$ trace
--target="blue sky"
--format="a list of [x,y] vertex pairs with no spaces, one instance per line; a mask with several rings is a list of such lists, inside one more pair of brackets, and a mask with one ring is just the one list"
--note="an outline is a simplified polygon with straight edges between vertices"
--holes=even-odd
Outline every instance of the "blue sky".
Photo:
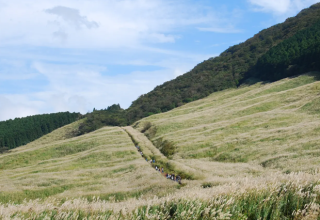
[[39,1],[10,0],[0,0],[0,120],[37,114],[65,111],[88,112],[94,108],[101,109],[118,102],[124,108],[129,107],[132,101],[151,90],[157,85],[174,78],[190,70],[197,64],[205,60],[218,55],[230,46],[244,41],[263,29],[284,21],[288,17],[295,16],[299,11],[317,2],[313,0],[226,0],[222,1],[204,0],[46,0]]

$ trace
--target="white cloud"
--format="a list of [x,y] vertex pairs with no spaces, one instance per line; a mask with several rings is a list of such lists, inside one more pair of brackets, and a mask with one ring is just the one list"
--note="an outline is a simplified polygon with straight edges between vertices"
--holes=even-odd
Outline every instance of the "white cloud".
[[58,16],[59,17],[60,17],[65,21],[72,25],[73,25],[77,28],[81,28],[83,26],[87,27],[89,29],[94,28],[98,28],[99,26],[97,22],[93,21],[89,21],[86,16],[81,16],[79,12],[79,10],[72,8],[61,6],[57,6],[50,9],[46,9],[45,12],[49,14],[53,14]]
[[209,7],[187,1],[177,0],[151,0],[100,0],[84,1],[72,0],[66,1],[62,0],[40,1],[32,3],[32,1],[12,0],[6,2],[6,6],[0,8],[2,19],[0,21],[0,30],[7,30],[0,33],[0,46],[9,45],[25,45],[76,48],[109,48],[130,47],[142,45],[146,43],[172,43],[181,37],[173,33],[182,28],[189,27],[198,28],[196,26],[211,27],[213,23],[217,31],[220,33],[231,14],[225,15]]
[[277,15],[282,15],[296,13],[301,10],[311,5],[312,4],[319,2],[318,0],[248,0],[249,3],[255,6],[254,10],[260,11],[269,12],[273,13]]
[[99,66],[91,66],[79,65],[69,66],[52,64],[38,63],[34,63],[34,68],[36,69],[47,78],[50,84],[46,91],[27,95],[28,99],[39,100],[46,103],[46,106],[49,106],[56,111],[81,111],[83,114],[94,107],[98,109],[104,108],[109,105],[116,103],[120,103],[122,107],[128,107],[131,103],[134,100],[142,94],[148,92],[161,82],[169,80],[174,77],[174,70],[167,69],[152,71],[136,71],[126,75],[106,76],[99,73],[104,69]]

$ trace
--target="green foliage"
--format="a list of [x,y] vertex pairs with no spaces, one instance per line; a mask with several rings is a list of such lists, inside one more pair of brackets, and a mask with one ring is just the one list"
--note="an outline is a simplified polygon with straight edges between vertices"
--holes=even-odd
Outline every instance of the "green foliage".
[[96,110],[86,115],[86,119],[79,127],[79,135],[80,135],[91,132],[100,128],[107,125],[112,126],[124,126],[128,124],[126,118],[125,111],[121,108],[119,104],[115,104],[111,106],[110,105],[107,109],[101,110]]
[[46,114],[40,115],[30,116],[23,118],[17,118],[13,120],[9,120],[0,122],[0,153],[5,152],[6,150],[15,148],[33,141],[38,138],[44,135],[49,133],[54,130],[63,126],[71,123],[75,121],[79,118],[80,114],[78,113],[61,112],[61,113]]
[[141,132],[144,133],[151,128],[152,124],[150,122],[146,122],[144,125],[143,130],[142,128]]
[[162,154],[169,158],[174,155],[175,151],[176,151],[176,147],[173,142],[167,140],[163,140],[163,138],[158,138],[157,140],[153,141],[154,145],[159,149]]
[[320,62],[319,58],[320,54],[320,21],[319,21],[310,27],[300,31],[293,36],[285,40],[276,46],[272,48],[264,55],[258,60],[257,65],[253,69],[254,73],[253,74],[262,79],[275,81],[283,78],[296,75],[310,71],[316,70],[320,70]]

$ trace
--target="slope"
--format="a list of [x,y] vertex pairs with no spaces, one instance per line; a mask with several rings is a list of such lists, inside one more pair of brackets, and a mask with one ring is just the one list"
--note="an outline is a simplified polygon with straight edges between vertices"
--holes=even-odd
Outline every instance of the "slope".
[[288,78],[272,83],[258,83],[251,86],[246,86],[236,89],[231,89],[215,93],[206,98],[192,102],[168,112],[155,115],[145,118],[135,123],[133,127],[143,132],[158,148],[161,152],[165,152],[167,147],[174,147],[172,154],[167,156],[173,160],[186,165],[203,173],[208,181],[216,181],[221,177],[221,181],[226,178],[233,177],[242,177],[249,174],[258,176],[267,172],[279,171],[288,173],[294,171],[304,171],[311,172],[319,167],[320,163],[319,157],[320,153],[318,145],[319,141],[320,119],[319,111],[320,107],[320,90],[319,73],[315,72],[297,77]]
[[[320,218],[319,149],[319,130],[320,84],[317,80],[320,73],[311,73],[296,77],[289,78],[273,83],[258,83],[254,85],[214,93],[208,97],[185,105],[168,112],[146,118],[134,124],[135,129],[129,126],[124,128],[141,146],[147,157],[154,157],[185,171],[187,170],[201,174],[196,180],[183,180],[188,184],[184,187],[178,187],[154,172],[151,168],[137,153],[129,137],[120,127],[106,127],[80,137],[68,139],[65,134],[77,128],[81,121],[75,123],[58,130],[26,146],[18,148],[0,158],[1,169],[0,174],[1,202],[10,200],[21,201],[23,197],[36,199],[18,204],[0,202],[0,218],[33,219],[216,219],[314,219]],[[55,157],[63,148],[65,153],[80,150],[71,154]],[[100,196],[107,201],[96,198],[86,199],[93,195]],[[174,146],[174,152],[163,150],[168,147]],[[146,138],[148,137],[157,145],[158,149]],[[38,200],[51,195],[53,199]],[[36,155],[26,163],[30,154]],[[116,203],[113,198],[124,200]],[[124,154],[120,159],[116,154]],[[50,159],[45,159],[46,155],[50,155]],[[152,197],[156,194],[161,197]]]
[[67,198],[80,197],[91,198],[95,196],[106,199],[112,198],[118,200],[122,200],[129,197],[136,197],[161,194],[162,189],[174,190],[176,184],[165,179],[158,173],[154,171],[150,165],[138,154],[129,136],[120,127],[105,127],[89,134],[69,139],[67,134],[77,128],[82,121],[79,121],[59,129],[25,146],[14,149],[9,153],[0,154],[0,202],[8,202],[10,201],[19,203],[26,199],[33,199],[46,198],[52,196],[59,198]]
[[246,79],[254,74],[256,77],[260,77],[258,72],[252,72],[252,68],[256,65],[258,59],[273,47],[293,36],[298,32],[315,24],[320,18],[320,2],[307,9],[302,10],[296,17],[288,18],[284,23],[278,24],[267,29],[261,31],[251,38],[240,44],[231,47],[225,51],[219,56],[215,58],[211,58],[199,64],[190,71],[176,78],[157,87],[149,93],[142,95],[136,100],[131,105],[127,112],[128,121],[132,123],[138,119],[157,113],[168,111],[185,103],[205,97],[214,92],[223,90],[229,88],[235,88]]

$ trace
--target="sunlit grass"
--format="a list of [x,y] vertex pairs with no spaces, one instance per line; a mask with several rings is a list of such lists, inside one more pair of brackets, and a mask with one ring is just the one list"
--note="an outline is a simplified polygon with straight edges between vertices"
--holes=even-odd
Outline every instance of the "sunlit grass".
[[[320,73],[312,73],[292,78],[284,79],[274,83],[260,83],[250,86],[244,86],[237,89],[231,89],[215,93],[206,98],[190,103],[168,112],[142,119],[136,127],[140,131],[145,122],[151,122],[153,126],[157,128],[157,132],[151,141],[156,142],[159,138],[173,142],[178,147],[173,158],[177,161],[183,160],[183,163],[188,164],[188,159],[197,159],[205,166],[211,166],[213,171],[215,168],[211,162],[217,161],[223,164],[232,163],[248,163],[255,167],[272,168],[283,172],[287,170],[296,171],[302,170],[306,171],[316,169],[320,164],[320,159],[317,163],[318,150],[315,146],[311,149],[307,147],[308,143],[315,143],[320,141],[319,129],[320,125],[319,111],[320,107],[320,82],[315,79]],[[205,158],[210,160],[203,160]]]
[[[175,184],[165,179],[158,173],[140,156],[130,138],[121,128],[115,127],[105,127],[92,133],[77,137],[66,139],[66,131],[75,125],[68,125],[69,127],[61,128],[42,138],[25,146],[16,149],[9,153],[0,155],[0,202],[9,202],[20,203],[25,199],[32,199],[52,197],[65,198],[80,197],[89,198],[100,195],[106,198],[116,195],[117,199],[125,199],[131,197],[154,195],[161,193],[161,188],[175,189]],[[153,189],[149,190],[152,185]]]

